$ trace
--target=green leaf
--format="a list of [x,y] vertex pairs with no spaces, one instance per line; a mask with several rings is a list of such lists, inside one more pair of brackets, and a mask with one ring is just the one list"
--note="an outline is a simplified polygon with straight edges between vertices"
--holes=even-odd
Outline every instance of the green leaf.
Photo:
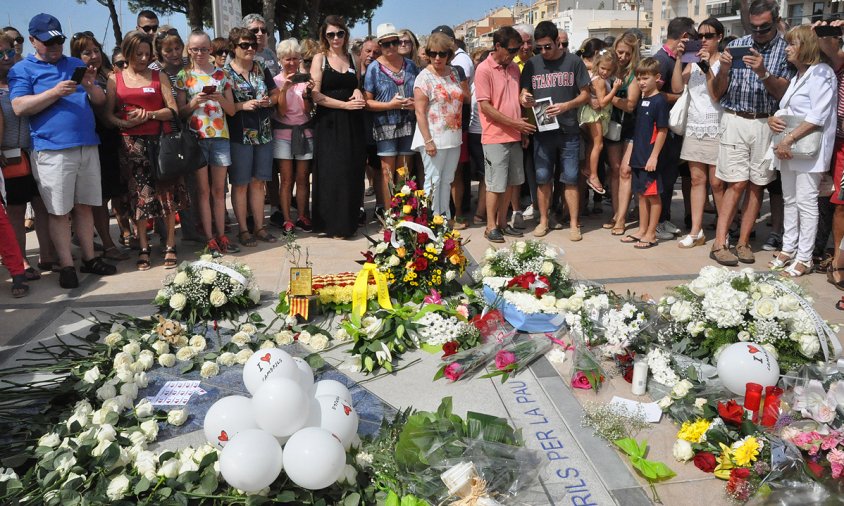
[[216,475],[212,468],[211,472],[207,472],[203,477],[200,482],[199,487],[200,492],[204,494],[209,495],[213,493],[217,488],[219,484]]
[[145,477],[141,477],[139,481],[135,486],[133,490],[135,495],[139,495],[145,492],[150,488],[151,484],[149,480]]
[[195,365],[195,364],[192,360],[190,361],[186,361],[180,368],[180,374],[184,374],[188,373],[194,369]]
[[390,490],[385,501],[384,506],[399,506],[399,497],[394,491]]
[[249,316],[249,320],[253,322],[263,322],[263,317],[258,313],[250,313]]
[[318,353],[312,353],[305,357],[304,361],[305,360],[311,368],[312,370],[317,371],[325,366],[325,361],[322,356]]
[[374,362],[372,356],[368,355],[364,357],[364,369],[368,372],[372,372],[372,371],[374,367]]
[[355,492],[346,496],[343,501],[343,506],[359,506],[361,499],[360,493]]

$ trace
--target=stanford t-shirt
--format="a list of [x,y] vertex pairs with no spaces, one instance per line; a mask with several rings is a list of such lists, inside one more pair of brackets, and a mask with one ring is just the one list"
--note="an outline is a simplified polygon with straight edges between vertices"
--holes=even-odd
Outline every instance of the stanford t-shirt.
[[[582,87],[590,85],[590,77],[583,61],[578,57],[567,52],[555,60],[546,60],[540,55],[536,55],[526,62],[521,74],[520,89],[527,89],[533,96],[537,100],[550,97],[555,105],[570,101],[578,96]],[[579,127],[577,117],[577,107],[557,117],[561,132],[568,134],[579,134]]]

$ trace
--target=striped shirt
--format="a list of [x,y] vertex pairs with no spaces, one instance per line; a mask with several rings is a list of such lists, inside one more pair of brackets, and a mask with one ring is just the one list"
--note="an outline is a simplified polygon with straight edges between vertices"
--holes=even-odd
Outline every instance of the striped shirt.
[[[772,114],[778,110],[778,104],[779,100],[768,93],[763,81],[746,65],[744,68],[731,68],[729,76],[729,82],[727,90],[720,102],[723,107],[730,110],[739,112],[763,114]],[[751,35],[744,36],[731,42],[727,47],[746,46],[751,46],[763,56],[765,69],[774,77],[780,77],[789,80],[794,76],[794,71],[789,68],[785,52],[786,42],[779,34],[766,44],[762,45],[754,42]]]
[[836,137],[840,138],[844,138],[844,66],[837,71],[838,86],[837,89],[837,118]]

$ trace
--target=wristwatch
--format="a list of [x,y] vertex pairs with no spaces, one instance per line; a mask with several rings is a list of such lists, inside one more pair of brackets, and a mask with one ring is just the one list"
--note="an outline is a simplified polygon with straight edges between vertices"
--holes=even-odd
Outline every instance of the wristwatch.
[[766,80],[771,77],[771,74],[767,69],[763,77],[760,78],[760,81],[764,82]]
[[152,112],[151,114],[151,118],[152,120],[156,120],[156,112]]

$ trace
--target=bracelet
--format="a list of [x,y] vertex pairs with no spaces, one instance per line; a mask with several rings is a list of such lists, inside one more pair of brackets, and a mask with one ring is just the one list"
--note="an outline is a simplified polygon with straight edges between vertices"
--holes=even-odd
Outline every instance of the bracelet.
[[433,139],[431,138],[432,139],[425,140],[424,143],[426,144],[433,143]]

